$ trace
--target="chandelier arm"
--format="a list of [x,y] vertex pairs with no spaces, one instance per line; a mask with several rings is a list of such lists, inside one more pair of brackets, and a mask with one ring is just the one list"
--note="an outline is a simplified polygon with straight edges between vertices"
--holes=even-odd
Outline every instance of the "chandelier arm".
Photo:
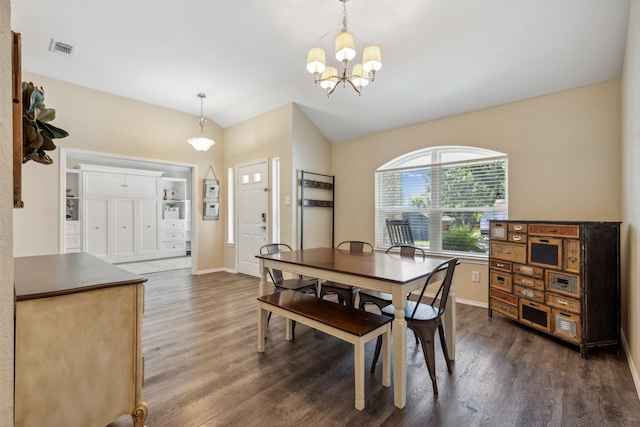
[[347,79],[347,80],[350,84],[353,89],[357,92],[360,97],[361,94],[361,90],[360,90],[355,86],[351,80],[352,79]]
[[334,85],[332,89],[327,93],[327,98],[331,97],[330,96],[335,90],[338,86],[338,84]]

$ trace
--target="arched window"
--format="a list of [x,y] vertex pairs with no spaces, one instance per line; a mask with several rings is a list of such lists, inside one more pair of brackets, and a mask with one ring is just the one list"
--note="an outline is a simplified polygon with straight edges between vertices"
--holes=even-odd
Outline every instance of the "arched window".
[[432,252],[451,252],[484,255],[488,255],[488,221],[492,219],[506,219],[508,210],[507,195],[507,156],[503,153],[467,146],[442,146],[415,151],[396,158],[379,168],[375,173],[376,229],[376,247],[387,247],[398,242],[393,241],[388,231],[387,220],[403,220],[408,222],[415,245]]

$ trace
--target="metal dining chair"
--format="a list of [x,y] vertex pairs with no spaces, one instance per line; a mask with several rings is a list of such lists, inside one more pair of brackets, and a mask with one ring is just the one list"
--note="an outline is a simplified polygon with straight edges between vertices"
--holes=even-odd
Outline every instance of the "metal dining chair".
[[[358,292],[359,302],[359,308],[364,310],[367,303],[376,305],[381,310],[392,303],[392,296],[391,294],[379,291],[367,290],[361,290]],[[424,260],[426,256],[425,251],[419,247],[407,245],[396,245],[388,248],[385,253],[387,253],[398,251],[401,257],[415,259],[416,257]]]
[[[269,269],[268,273],[275,288],[274,293],[289,289],[299,292],[310,293],[317,297],[317,279],[307,279],[300,276],[290,279],[285,279],[281,270],[273,269]],[[282,252],[291,252],[292,249],[289,245],[280,243],[273,243],[264,245],[260,249],[260,255],[271,254],[276,254]],[[292,334],[295,335],[295,321],[292,324]],[[268,319],[269,321],[271,317],[271,312],[269,312]]]
[[[348,285],[337,283],[330,281],[321,282],[319,298],[323,299],[326,295],[336,295],[340,304],[344,304],[350,307],[355,307],[355,295],[358,290],[356,287]],[[348,247],[350,254],[364,253],[366,248],[368,252],[373,252],[373,246],[369,243],[361,241],[342,241],[335,249],[345,249]]]
[[[449,293],[458,259],[452,258],[436,267],[427,278],[417,301],[408,300],[404,311],[408,329],[412,330],[421,342],[426,364],[432,381],[434,394],[438,394],[435,370],[435,355],[434,345],[436,329],[439,333],[441,345],[449,373],[452,373],[451,362],[449,358],[442,321],[442,317],[445,311]],[[421,302],[425,292],[428,286],[439,281],[442,281],[431,303],[427,304]],[[382,314],[391,317],[395,317],[395,309],[392,305],[382,308]],[[379,351],[374,354],[372,365],[372,372],[379,356]]]

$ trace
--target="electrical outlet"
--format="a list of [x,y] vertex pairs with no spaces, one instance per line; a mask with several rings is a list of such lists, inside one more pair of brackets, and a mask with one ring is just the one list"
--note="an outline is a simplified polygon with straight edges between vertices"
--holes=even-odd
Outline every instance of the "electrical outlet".
[[480,282],[480,272],[478,271],[472,271],[472,281],[475,282]]

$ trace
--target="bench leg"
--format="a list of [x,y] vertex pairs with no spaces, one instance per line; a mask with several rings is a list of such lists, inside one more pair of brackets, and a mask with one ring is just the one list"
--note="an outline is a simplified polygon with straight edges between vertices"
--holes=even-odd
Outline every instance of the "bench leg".
[[262,303],[259,303],[258,318],[258,352],[265,352],[265,342],[267,334],[267,323],[268,311],[264,309]]
[[382,362],[382,383],[384,387],[389,387],[391,384],[390,374],[391,354],[390,343],[390,339],[391,328],[388,322],[385,333],[381,335],[382,339],[382,353],[383,357]]
[[364,354],[365,354],[364,347],[364,341],[360,340],[354,344],[354,360],[355,382],[355,407],[358,411],[364,409],[365,405],[364,388],[365,371]]

